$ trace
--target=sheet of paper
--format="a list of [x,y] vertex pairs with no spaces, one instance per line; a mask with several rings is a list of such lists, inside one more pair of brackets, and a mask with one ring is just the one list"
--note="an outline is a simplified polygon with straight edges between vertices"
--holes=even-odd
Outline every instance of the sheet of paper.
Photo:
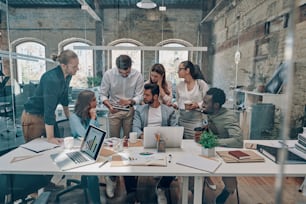
[[180,165],[186,166],[197,169],[205,171],[212,173],[216,171],[216,170],[221,164],[221,162],[216,160],[211,159],[190,154],[187,154],[178,159],[176,163]]
[[27,143],[20,145],[20,146],[24,148],[32,151],[37,153],[51,149],[58,147],[59,147],[59,145],[53,144],[46,141],[45,139],[38,138],[36,139],[35,139]]
[[167,166],[167,158],[165,154],[156,154],[156,153],[149,155],[142,155],[139,153],[133,153],[126,155],[127,154],[115,155],[112,158],[111,166]]

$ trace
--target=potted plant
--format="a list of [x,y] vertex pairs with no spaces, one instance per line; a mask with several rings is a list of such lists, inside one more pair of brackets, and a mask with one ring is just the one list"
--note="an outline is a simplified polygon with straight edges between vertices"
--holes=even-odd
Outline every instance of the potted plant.
[[263,68],[260,67],[258,70],[257,77],[258,84],[257,91],[261,93],[264,92],[266,83],[268,78],[270,77],[266,76],[268,75],[264,73]]
[[202,149],[202,155],[209,157],[214,157],[215,155],[215,147],[218,146],[218,140],[217,136],[213,134],[209,129],[208,131],[204,131],[201,135],[199,142],[200,145],[201,143]]

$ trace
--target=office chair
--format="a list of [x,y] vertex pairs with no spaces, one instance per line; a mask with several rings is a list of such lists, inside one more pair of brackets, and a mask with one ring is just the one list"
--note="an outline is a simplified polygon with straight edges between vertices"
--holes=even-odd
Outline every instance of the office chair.
[[[56,202],[59,202],[61,196],[76,189],[83,189],[86,203],[88,202],[87,191],[87,186],[86,177],[82,176],[81,175],[81,180],[75,179],[67,179],[66,184],[67,188],[62,190],[56,194]],[[56,124],[54,128],[55,134],[56,135],[62,138],[66,137],[71,136],[71,131],[69,121],[68,119],[64,119],[56,122]]]
[[15,174],[17,175],[7,174],[1,174],[0,177],[0,185],[1,183],[0,192],[0,203],[14,203],[14,201],[21,200],[21,203],[27,203],[31,201],[35,201],[39,199],[41,202],[38,203],[47,203],[48,197],[49,199],[50,192],[44,192],[36,199],[28,197],[28,195],[32,193],[36,193],[37,191],[45,186],[49,183],[52,176],[36,175],[23,175]]

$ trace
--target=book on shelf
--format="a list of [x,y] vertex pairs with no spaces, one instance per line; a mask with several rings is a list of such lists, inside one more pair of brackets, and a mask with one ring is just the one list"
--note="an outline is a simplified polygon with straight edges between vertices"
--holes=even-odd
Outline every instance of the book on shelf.
[[240,150],[231,150],[233,151],[228,151],[228,153],[238,159],[249,159],[250,157],[250,155]]
[[302,134],[299,134],[298,137],[298,144],[299,142],[302,146],[306,147],[306,136]]
[[301,145],[299,142],[295,144],[295,148],[305,154],[306,154],[306,146]]

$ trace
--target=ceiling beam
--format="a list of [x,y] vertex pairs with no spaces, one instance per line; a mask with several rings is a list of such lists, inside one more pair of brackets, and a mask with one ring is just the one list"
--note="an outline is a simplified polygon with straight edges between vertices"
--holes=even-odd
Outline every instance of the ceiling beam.
[[92,18],[96,20],[97,21],[101,21],[101,19],[97,14],[88,3],[84,0],[76,0],[80,3],[81,7],[82,10],[86,10],[88,13],[88,14],[92,16]]

